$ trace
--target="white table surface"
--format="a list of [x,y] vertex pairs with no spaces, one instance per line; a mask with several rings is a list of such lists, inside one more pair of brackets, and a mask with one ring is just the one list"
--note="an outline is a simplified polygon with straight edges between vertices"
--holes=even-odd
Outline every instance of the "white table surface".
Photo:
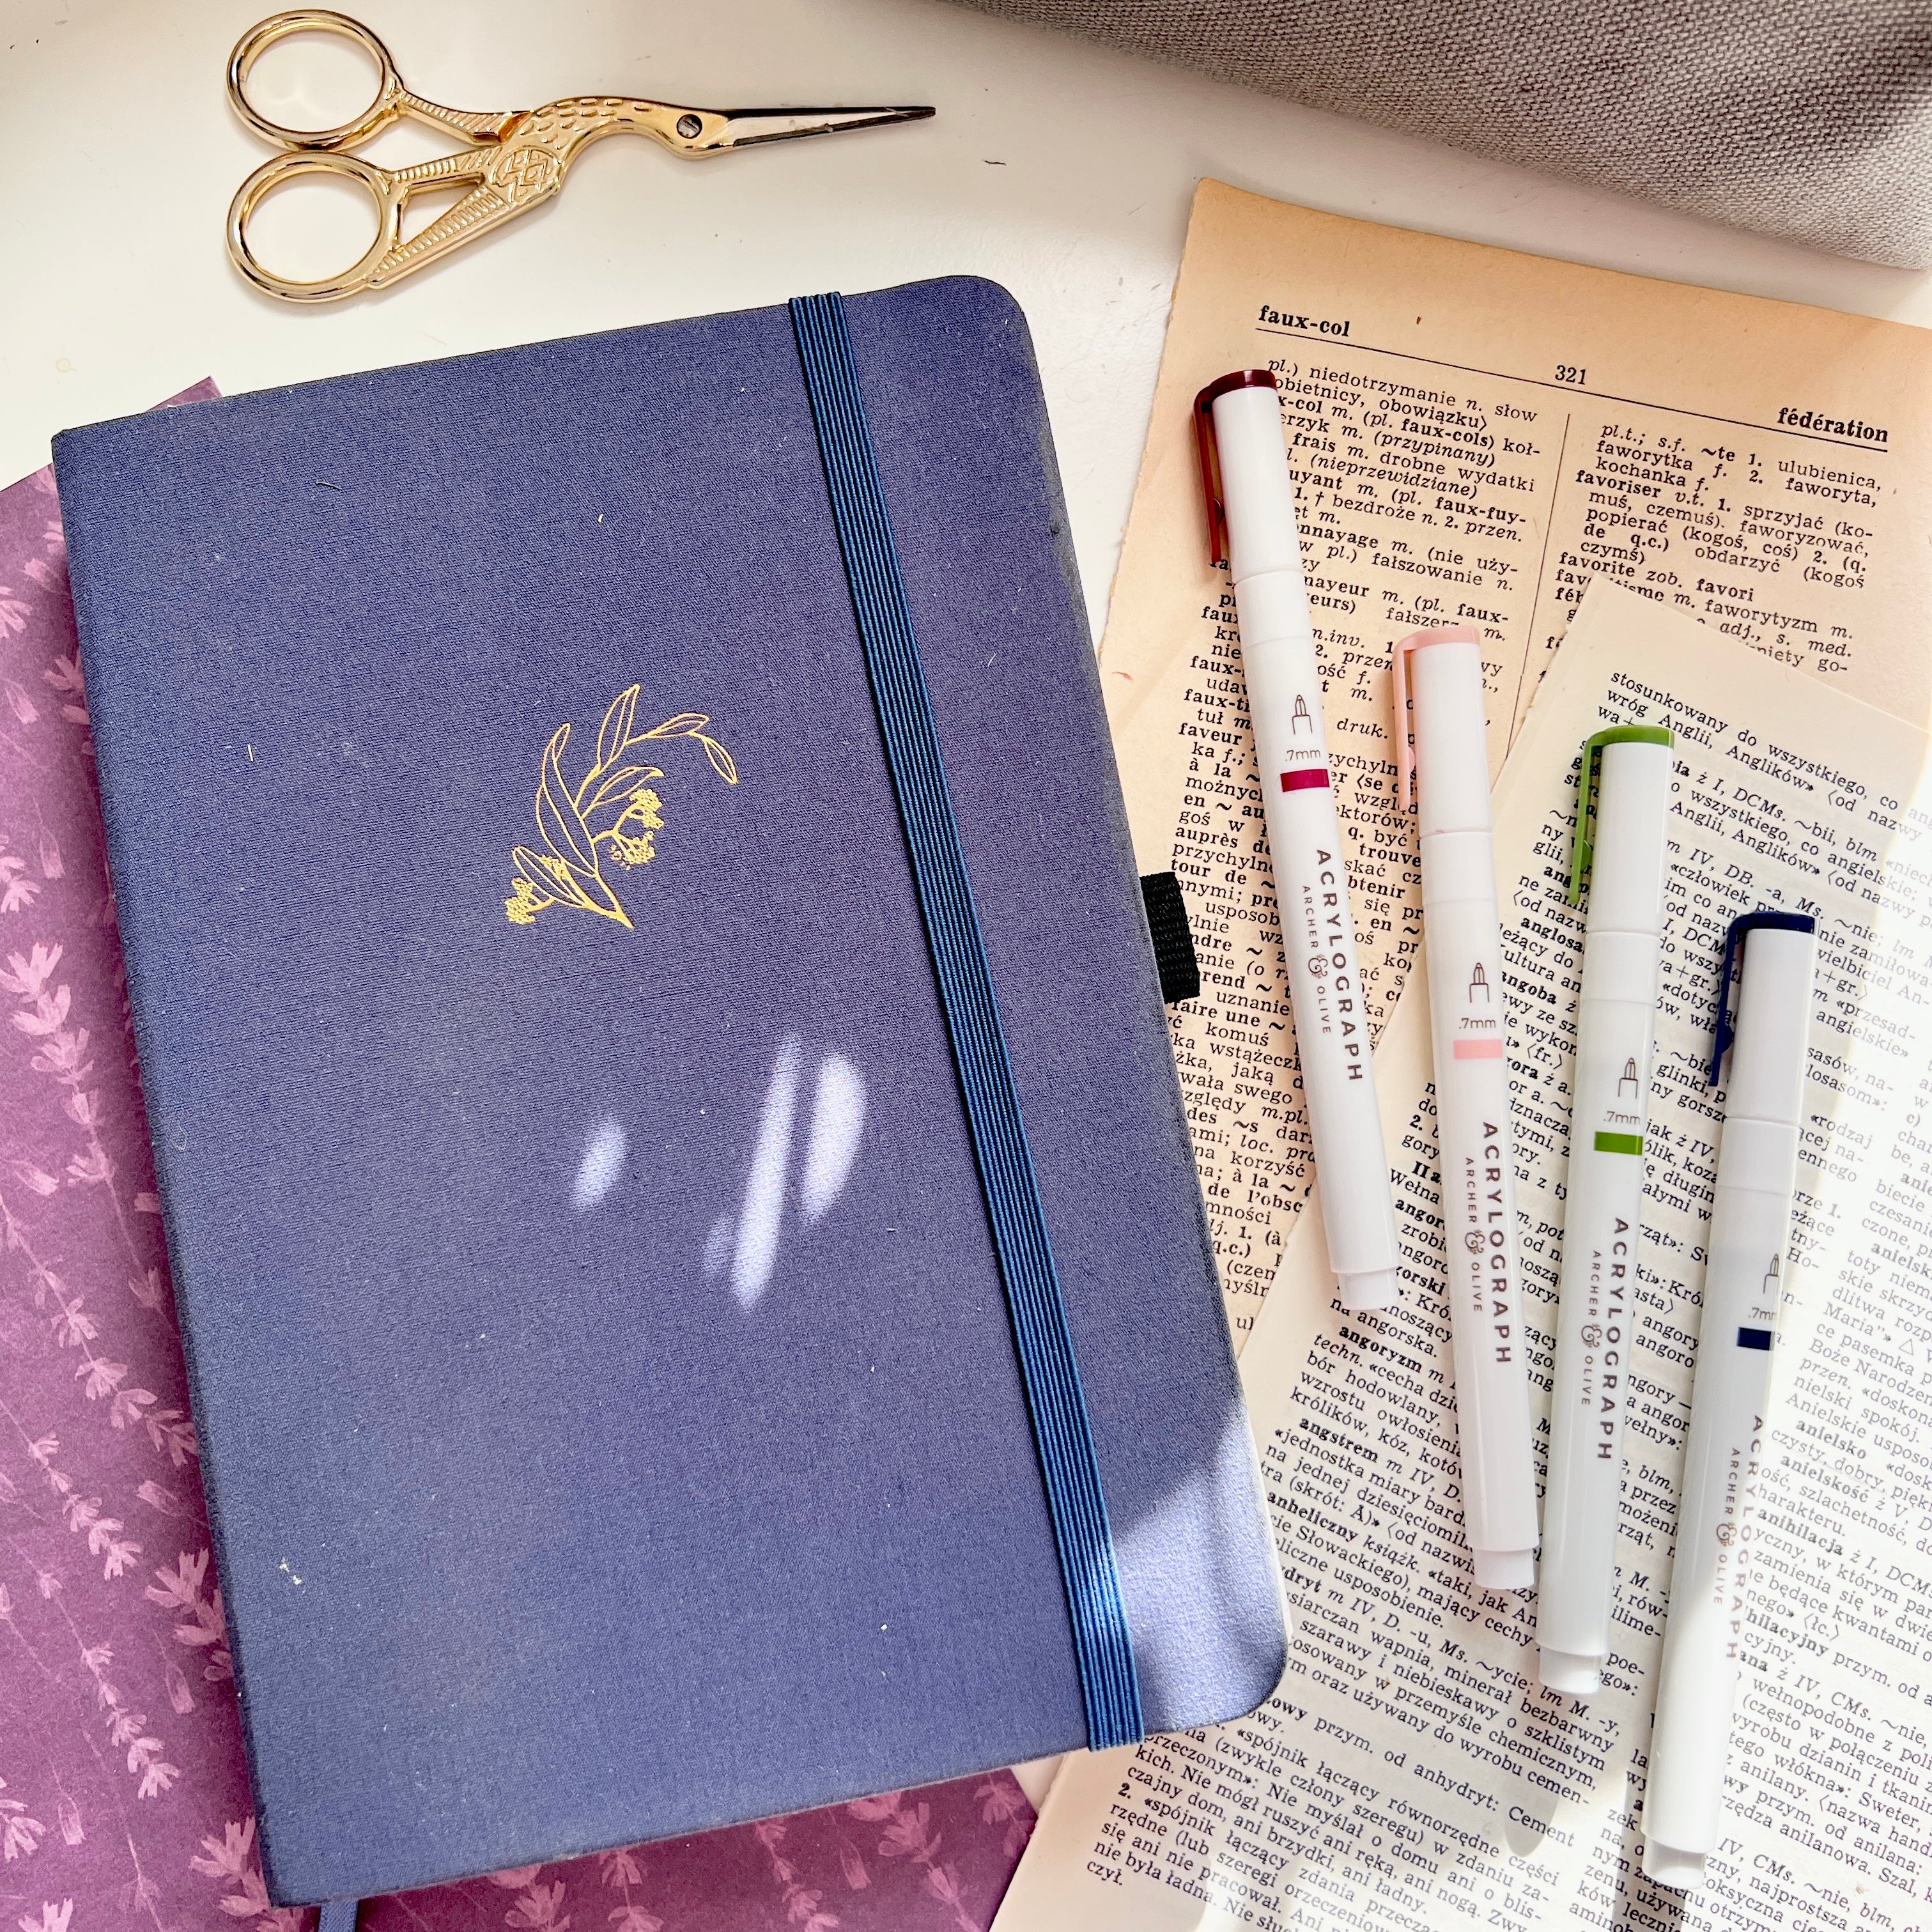
[[[338,0],[382,34],[411,88],[450,106],[497,110],[579,92],[630,92],[700,105],[932,102],[934,122],[682,164],[648,142],[614,139],[577,164],[558,200],[386,294],[304,310],[259,296],[230,267],[221,235],[234,188],[267,154],[226,106],[224,74],[230,46],[274,0],[0,0],[0,482],[39,466],[60,428],[137,410],[208,374],[228,392],[550,337],[962,272],[993,277],[1016,294],[1033,326],[1096,634],[1127,513],[1192,185],[1203,175],[1317,208],[1636,272],[1932,325],[1932,278],[1828,258],[1486,161],[932,0],[554,0],[538,8],[496,0]],[[285,73],[263,62],[260,106],[296,107]],[[434,141],[392,134],[375,158],[422,159]],[[308,104],[346,113],[358,104],[316,83]],[[1047,1766],[1022,1771],[1037,1796]],[[352,62],[324,70],[353,85]]]

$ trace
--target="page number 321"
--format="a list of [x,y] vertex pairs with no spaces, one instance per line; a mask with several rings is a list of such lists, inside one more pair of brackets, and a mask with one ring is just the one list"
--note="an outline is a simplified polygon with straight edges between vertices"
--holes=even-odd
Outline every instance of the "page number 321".
[[1581,366],[1558,364],[1555,372],[1556,380],[1560,382],[1582,386],[1586,382],[1587,370]]

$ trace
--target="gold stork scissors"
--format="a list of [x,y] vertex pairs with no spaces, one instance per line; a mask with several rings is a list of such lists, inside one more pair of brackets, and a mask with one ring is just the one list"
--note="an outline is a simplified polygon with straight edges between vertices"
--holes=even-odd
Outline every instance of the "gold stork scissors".
[[[229,250],[237,266],[260,289],[286,300],[314,304],[388,286],[557,194],[570,164],[588,145],[612,133],[646,134],[683,158],[697,159],[742,147],[932,117],[931,106],[715,110],[615,96],[569,97],[530,110],[483,114],[446,109],[406,90],[386,46],[366,26],[334,10],[302,9],[276,14],[252,27],[233,49],[228,69],[228,94],[239,114],[258,134],[286,150],[247,178],[231,204],[226,229]],[[265,268],[249,247],[248,224],[264,197],[286,183],[324,173],[358,183],[374,200],[380,220],[377,238],[362,257],[342,274],[316,282],[292,281]],[[380,76],[376,95],[360,116],[336,128],[310,131],[284,128],[258,112],[246,97],[248,76],[262,54],[284,38],[305,32],[336,34],[356,42],[374,60]],[[346,152],[406,116],[465,137],[468,148],[406,169],[385,170]],[[469,193],[406,242],[400,233],[405,208],[417,193],[466,185]]]

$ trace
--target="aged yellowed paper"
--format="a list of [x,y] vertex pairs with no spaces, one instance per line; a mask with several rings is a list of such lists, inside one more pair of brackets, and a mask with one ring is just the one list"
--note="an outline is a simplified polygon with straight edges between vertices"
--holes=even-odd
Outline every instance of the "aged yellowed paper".
[[[1405,1258],[1402,1304],[1385,1315],[1345,1315],[1334,1302],[1316,1199],[1298,1227],[1241,1366],[1296,1626],[1288,1670],[1274,1699],[1244,1723],[1064,1764],[994,1932],[1182,1932],[1182,1928],[1683,1928],[1683,1932],[1932,1928],[1932,777],[1923,733],[1624,591],[1592,590],[1502,773],[1496,800],[1532,1396],[1546,1418],[1582,916],[1566,902],[1578,746],[1606,723],[1666,724],[1678,740],[1644,1228],[1635,1306],[1616,1641],[1604,1694],[1583,1706],[1536,1682],[1533,1598],[1477,1592],[1461,1532],[1426,997],[1403,999],[1377,1058]],[[1725,1839],[1702,1891],[1669,1894],[1638,1875],[1648,1718],[1664,1618],[1721,1106],[1706,1085],[1718,966],[1729,920],[1761,906],[1811,912],[1820,931],[1804,1126],[1772,1415],[1764,1444]]]
[[1246,1330],[1311,1178],[1228,575],[1210,566],[1189,405],[1202,385],[1232,368],[1268,367],[1279,378],[1309,577],[1371,1022],[1384,1021],[1418,944],[1418,880],[1409,817],[1396,809],[1388,721],[1390,645],[1410,629],[1459,620],[1480,627],[1491,692],[1492,765],[1498,765],[1588,584],[1608,580],[1896,716],[1925,723],[1932,690],[1924,615],[1932,605],[1932,335],[1904,326],[1612,273],[1310,212],[1204,182],[1196,200],[1101,663],[1141,868],[1180,874],[1203,964],[1202,998],[1174,1013],[1173,1035],[1234,1326]]

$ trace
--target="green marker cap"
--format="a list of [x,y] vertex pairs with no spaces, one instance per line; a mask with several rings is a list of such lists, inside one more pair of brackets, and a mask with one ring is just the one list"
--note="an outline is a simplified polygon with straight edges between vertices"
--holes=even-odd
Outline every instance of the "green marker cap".
[[1646,725],[1628,725],[1610,728],[1586,738],[1582,746],[1577,808],[1573,839],[1568,901],[1573,906],[1581,902],[1583,880],[1591,868],[1594,855],[1593,831],[1595,820],[1596,788],[1600,772],[1600,753],[1606,746],[1628,742],[1674,746],[1674,734],[1666,728]]

